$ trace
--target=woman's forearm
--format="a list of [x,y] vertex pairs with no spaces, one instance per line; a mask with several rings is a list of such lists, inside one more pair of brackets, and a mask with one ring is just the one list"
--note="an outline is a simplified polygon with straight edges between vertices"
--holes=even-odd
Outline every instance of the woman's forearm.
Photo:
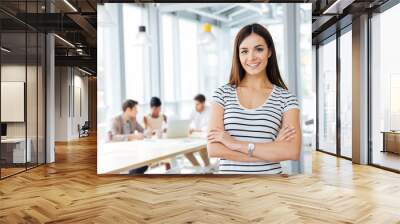
[[244,153],[238,151],[234,151],[228,148],[224,145],[220,143],[209,143],[207,146],[209,157],[215,157],[222,158],[233,161],[246,162],[264,162],[266,161],[255,157],[251,157],[247,155],[247,153],[248,152]]
[[[255,148],[253,152],[253,157],[266,161],[276,162],[288,160],[298,160],[300,153],[300,143],[284,141],[272,141],[274,142],[262,143],[255,143]],[[238,141],[239,146],[237,151],[243,153],[248,153],[248,146],[249,142],[242,141]]]

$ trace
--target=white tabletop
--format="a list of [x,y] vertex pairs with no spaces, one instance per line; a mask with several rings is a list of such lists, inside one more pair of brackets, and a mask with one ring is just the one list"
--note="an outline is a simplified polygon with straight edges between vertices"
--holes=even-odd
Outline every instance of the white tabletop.
[[[8,138],[8,137],[4,139],[1,139],[1,143],[17,143],[24,142],[25,140],[25,138]],[[30,138],[27,138],[27,141],[30,141]]]
[[204,134],[195,134],[188,138],[166,139],[146,139],[138,141],[116,142],[103,143],[98,145],[97,162],[97,174],[118,174],[125,171],[143,166],[158,161],[181,154],[193,152],[206,148],[207,142]]

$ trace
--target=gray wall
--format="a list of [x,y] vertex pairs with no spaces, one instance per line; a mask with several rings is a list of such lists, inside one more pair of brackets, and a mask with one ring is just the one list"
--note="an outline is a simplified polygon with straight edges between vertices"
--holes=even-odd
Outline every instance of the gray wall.
[[83,125],[84,122],[88,120],[88,78],[81,73],[78,69],[71,67],[56,67],[55,70],[55,141],[67,141],[79,138],[78,137],[78,124]]

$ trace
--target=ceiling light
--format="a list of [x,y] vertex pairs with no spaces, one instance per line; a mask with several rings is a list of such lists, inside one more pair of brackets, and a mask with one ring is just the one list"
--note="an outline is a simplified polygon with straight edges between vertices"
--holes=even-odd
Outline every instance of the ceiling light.
[[53,35],[68,45],[74,48],[75,48],[75,45],[74,45],[70,42],[60,36],[56,34]]
[[146,32],[146,27],[144,26],[139,26],[138,32],[136,36],[136,41],[135,39],[134,45],[149,46],[151,45],[151,41],[149,37]]
[[267,3],[263,3],[261,6],[261,12],[265,14],[269,12],[269,6],[268,8]]
[[215,42],[216,38],[215,37],[212,33],[212,31],[211,33],[212,27],[210,23],[206,23],[204,24],[203,25],[203,31],[200,35],[198,43],[200,45],[206,45]]
[[90,76],[93,75],[87,71],[82,69],[78,67],[78,71],[79,70],[84,73]]
[[4,47],[1,47],[1,51],[3,51],[7,53],[10,53],[12,51]]
[[83,50],[79,48],[77,49],[76,50],[76,51],[79,55],[83,55]]
[[342,14],[344,9],[353,3],[356,0],[337,0],[327,8],[322,14]]
[[78,12],[78,10],[69,2],[67,1],[69,0],[64,0],[64,1],[73,11]]

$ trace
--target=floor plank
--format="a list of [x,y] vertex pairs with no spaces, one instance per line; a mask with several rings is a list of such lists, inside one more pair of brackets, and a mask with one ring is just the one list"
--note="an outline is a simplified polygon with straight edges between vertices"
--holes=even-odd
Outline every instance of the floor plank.
[[42,166],[0,181],[0,223],[180,223],[400,223],[400,175],[368,166],[355,165],[348,161],[318,152],[313,153],[313,175],[279,176],[241,176],[237,175],[217,176],[150,176],[132,177],[120,175],[104,176],[96,176],[96,140],[94,136],[65,144],[56,144],[56,163]]

